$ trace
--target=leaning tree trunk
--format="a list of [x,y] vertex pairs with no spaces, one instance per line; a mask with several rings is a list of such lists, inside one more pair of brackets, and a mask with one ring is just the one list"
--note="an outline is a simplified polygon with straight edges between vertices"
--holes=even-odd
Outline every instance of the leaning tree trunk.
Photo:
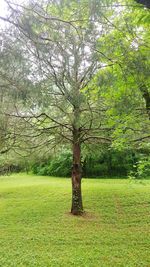
[[80,131],[79,129],[75,129],[73,132],[73,157],[72,176],[72,202],[71,213],[74,215],[81,215],[83,212],[82,196],[81,187],[81,178],[82,174],[81,161],[81,148],[79,136],[80,135]]

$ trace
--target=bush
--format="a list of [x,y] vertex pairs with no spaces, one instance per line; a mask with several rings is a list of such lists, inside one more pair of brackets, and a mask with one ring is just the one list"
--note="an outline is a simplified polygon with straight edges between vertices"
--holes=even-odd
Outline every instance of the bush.
[[71,153],[67,152],[65,153],[61,153],[59,156],[52,159],[48,159],[41,163],[34,163],[32,167],[33,174],[34,173],[40,175],[58,176],[63,177],[69,177],[71,174],[72,157]]
[[129,151],[124,151],[104,150],[104,151],[96,155],[90,156],[91,157],[86,157],[85,161],[83,165],[83,175],[86,177],[102,177],[107,176],[112,177],[116,176],[120,177],[120,176],[124,177],[128,175],[128,174],[133,168],[134,163],[137,161],[137,156],[133,151],[127,150]]
[[145,178],[150,177],[150,157],[140,157],[142,158],[138,161],[136,163],[133,167],[134,167],[132,171],[129,174],[129,178],[132,179],[141,179]]
[[22,171],[21,166],[12,164],[5,164],[1,166],[0,167],[0,175],[6,175],[10,174],[14,172],[16,172],[16,173],[21,171],[21,169]]

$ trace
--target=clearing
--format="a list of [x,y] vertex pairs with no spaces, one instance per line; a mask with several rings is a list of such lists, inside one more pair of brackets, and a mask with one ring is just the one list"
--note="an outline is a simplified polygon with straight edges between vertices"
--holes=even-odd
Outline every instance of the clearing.
[[0,178],[0,266],[5,267],[106,267],[118,266],[125,267],[146,267],[150,267],[150,181],[146,180],[142,183],[138,182],[131,182],[122,179],[83,179],[83,202],[86,213],[83,217],[76,217],[69,214],[71,203],[71,183],[70,179],[61,178],[45,177],[21,174],[14,174],[8,177],[4,176]]

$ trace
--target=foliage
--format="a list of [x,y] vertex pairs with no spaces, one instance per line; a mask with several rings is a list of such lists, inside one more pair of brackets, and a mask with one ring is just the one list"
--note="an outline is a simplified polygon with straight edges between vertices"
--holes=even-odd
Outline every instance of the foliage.
[[102,177],[106,176],[113,177],[121,177],[119,176],[127,177],[128,173],[133,169],[133,165],[136,160],[137,157],[138,159],[138,153],[135,154],[135,152],[129,150],[119,151],[118,151],[111,149],[103,151],[95,156],[87,157],[86,162],[86,166],[85,164],[84,169],[86,177]]
[[66,177],[70,177],[71,175],[71,171],[72,157],[71,153],[67,152],[68,153],[61,153],[57,158],[56,156],[52,158],[48,159],[41,163],[41,161],[39,162],[35,162],[31,168],[34,174],[42,175],[55,176]]
[[[149,176],[150,167],[148,163],[148,159],[149,149],[148,147],[143,150],[127,149],[129,150],[117,150],[113,148],[106,147],[104,146],[102,150],[99,146],[95,146],[94,149],[91,148],[87,151],[84,149],[82,156],[82,176],[87,178],[92,177],[98,177],[100,178],[109,176],[110,177],[128,177],[135,176],[141,179],[142,178]],[[7,174],[8,173],[22,171],[31,172],[38,175],[50,176],[61,177],[70,177],[71,175],[72,158],[71,151],[67,148],[63,147],[60,151],[56,151],[55,154],[49,153],[51,154],[44,155],[44,153],[40,154],[36,152],[32,155],[28,155],[27,157],[23,157],[21,154],[17,155],[14,153],[10,152],[1,156],[0,161],[0,175]],[[139,164],[142,164],[143,172],[141,175],[137,175],[139,166]]]
[[[122,177],[126,178],[135,170],[134,166],[141,161],[145,154],[141,154],[140,151],[129,150],[119,151],[112,149],[105,149],[102,151],[97,150],[95,153],[87,154],[82,157],[82,176],[87,178],[92,177],[100,177],[100,178],[109,176],[110,177]],[[42,157],[39,161],[34,160],[30,170],[35,174],[42,175],[55,176],[66,177],[71,177],[71,172],[72,156],[69,151],[64,151],[52,157],[52,156],[44,160]],[[147,175],[143,176],[149,176],[150,166],[147,166]]]
[[140,160],[137,161],[136,164],[133,165],[134,168],[133,169],[130,173],[128,177],[132,180],[133,179],[144,179],[150,176],[150,158],[148,157],[143,157],[143,155],[140,159]]

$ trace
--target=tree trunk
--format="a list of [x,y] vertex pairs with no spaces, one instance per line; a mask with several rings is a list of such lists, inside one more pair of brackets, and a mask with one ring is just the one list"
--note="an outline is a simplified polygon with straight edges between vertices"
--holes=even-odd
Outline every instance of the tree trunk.
[[140,89],[142,93],[142,95],[145,101],[146,109],[149,119],[150,121],[150,94],[146,86],[144,84]]
[[136,2],[144,5],[148,8],[150,9],[150,0],[136,0]]
[[73,157],[72,176],[72,202],[71,213],[74,215],[82,215],[83,213],[82,195],[81,190],[81,178],[82,174],[81,161],[81,147],[79,137],[80,132],[79,129],[75,129],[73,133],[73,153]]

